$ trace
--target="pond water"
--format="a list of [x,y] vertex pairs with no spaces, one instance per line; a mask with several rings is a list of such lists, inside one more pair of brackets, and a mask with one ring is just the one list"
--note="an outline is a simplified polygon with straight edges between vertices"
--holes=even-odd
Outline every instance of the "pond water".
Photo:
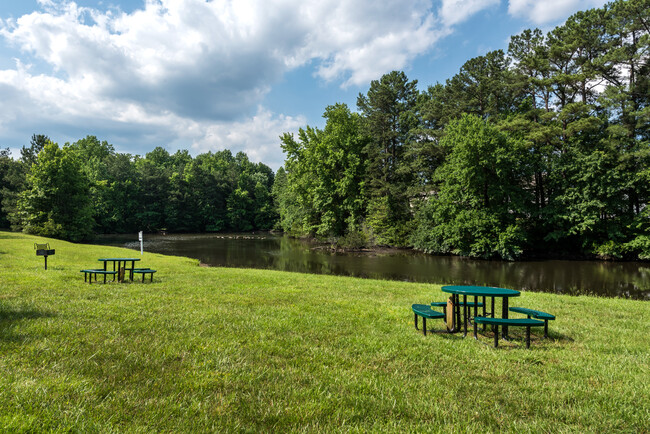
[[[306,273],[342,275],[369,278],[444,284],[465,284],[504,287],[527,291],[537,291],[577,295],[582,294],[650,300],[650,262],[616,262],[552,260],[515,262],[475,260],[450,256],[434,256],[408,250],[388,249],[376,252],[334,253],[328,250],[315,249],[313,244],[282,235],[268,234],[187,234],[153,235],[144,234],[144,250],[150,252],[190,257],[212,266],[270,269]],[[140,249],[138,234],[102,236],[94,243]]]

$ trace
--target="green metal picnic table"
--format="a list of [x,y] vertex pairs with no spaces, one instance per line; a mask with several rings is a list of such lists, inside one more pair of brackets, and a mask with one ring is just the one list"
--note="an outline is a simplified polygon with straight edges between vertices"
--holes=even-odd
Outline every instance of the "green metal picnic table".
[[[464,337],[467,333],[467,326],[469,314],[468,310],[472,307],[472,303],[467,304],[467,296],[474,296],[474,316],[477,316],[478,310],[478,297],[483,297],[483,316],[486,316],[486,308],[485,297],[491,297],[491,310],[490,315],[494,318],[495,308],[495,298],[499,297],[502,298],[502,318],[508,319],[508,312],[509,298],[520,296],[520,292],[516,290],[501,288],[478,286],[451,285],[442,287],[442,291],[451,294],[453,298],[455,314],[454,327],[454,332],[460,331],[461,313],[461,308],[459,300],[460,295],[463,295],[464,327]],[[502,326],[502,334],[503,338],[507,338],[508,334],[508,325]]]
[[[128,261],[131,262],[130,273],[129,277],[132,282],[133,280],[133,275],[134,265],[136,261],[140,261],[140,258],[101,258],[97,261],[102,261],[104,265],[103,267],[105,272],[107,269],[107,263],[112,261],[113,265],[113,271],[117,271],[118,279],[119,282],[119,276],[121,275],[120,271],[123,269],[128,269],[126,265]],[[115,281],[115,275],[114,278]]]

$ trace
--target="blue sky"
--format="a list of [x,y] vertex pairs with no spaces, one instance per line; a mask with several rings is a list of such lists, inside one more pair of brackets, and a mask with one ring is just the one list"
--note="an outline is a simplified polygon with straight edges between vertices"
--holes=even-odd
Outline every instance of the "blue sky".
[[262,161],[276,170],[284,161],[278,136],[306,125],[323,127],[322,114],[326,106],[340,101],[355,109],[357,94],[366,92],[371,81],[392,70],[403,70],[423,90],[456,74],[466,60],[496,49],[507,50],[509,37],[529,28],[551,29],[576,11],[604,5],[602,0],[387,0],[381,1],[357,0],[0,0],[0,131],[0,147],[10,147],[15,154],[35,134],[45,134],[60,144],[93,135],[114,145],[117,151],[143,155],[160,145],[172,152],[184,148],[194,154],[225,149],[246,152],[253,161]]

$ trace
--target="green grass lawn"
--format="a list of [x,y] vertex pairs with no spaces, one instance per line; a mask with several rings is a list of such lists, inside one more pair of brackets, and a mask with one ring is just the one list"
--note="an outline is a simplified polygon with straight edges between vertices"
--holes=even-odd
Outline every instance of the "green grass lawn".
[[[531,350],[524,349],[521,330],[513,330],[514,341],[494,350],[489,333],[479,339],[445,334],[424,335],[414,329],[411,304],[445,299],[438,285],[408,283],[270,271],[200,267],[196,260],[145,253],[139,265],[158,269],[153,282],[86,284],[79,269],[100,267],[97,257],[140,256],[136,251],[102,246],[80,245],[0,231],[0,431],[194,432],[199,431],[413,431],[650,432],[650,306],[649,302],[580,296],[576,297],[527,292],[511,303],[554,313],[558,319],[550,324],[550,339],[542,340],[542,329],[534,329]],[[47,240],[56,251],[43,270],[43,257],[36,257],[32,245]],[[441,320],[428,322],[428,326],[443,327]]]

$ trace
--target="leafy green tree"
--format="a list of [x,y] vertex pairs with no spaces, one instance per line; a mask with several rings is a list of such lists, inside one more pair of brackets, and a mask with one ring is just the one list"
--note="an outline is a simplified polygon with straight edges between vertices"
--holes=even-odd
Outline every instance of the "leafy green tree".
[[612,66],[604,77],[609,85],[603,96],[602,104],[609,108],[611,116],[616,116],[619,124],[626,130],[628,138],[632,140],[642,137],[646,140],[650,139],[650,122],[647,121],[650,102],[650,34],[650,2],[646,0],[617,0],[608,5],[606,14],[607,52],[605,58]]
[[25,177],[23,169],[23,164],[19,161],[15,161],[11,156],[10,148],[0,149],[0,228],[11,228],[11,223],[9,217],[10,213],[15,210],[17,198],[21,188],[25,182]]
[[277,210],[274,205],[272,193],[272,189],[274,181],[274,176],[269,167],[270,174],[259,171],[252,176],[252,180],[254,183],[253,198],[254,202],[253,206],[254,212],[254,228],[261,230],[269,230],[273,228],[278,217]]
[[451,98],[463,103],[459,107],[462,113],[468,113],[475,114],[483,118],[495,121],[500,117],[516,110],[519,100],[521,83],[509,68],[509,60],[502,50],[496,50],[469,60],[462,66],[460,72],[449,81],[447,86],[451,94]]
[[575,102],[590,104],[594,102],[597,88],[601,85],[601,80],[597,79],[601,75],[607,71],[611,71],[611,63],[605,62],[603,56],[607,50],[604,35],[604,11],[595,9],[579,12],[570,17],[564,25],[556,27],[547,35],[549,68],[551,75],[550,85],[556,98],[557,107],[560,111],[568,104]]
[[44,236],[66,239],[74,241],[86,240],[92,237],[94,224],[92,216],[93,211],[90,196],[90,184],[83,170],[81,162],[76,152],[70,147],[59,148],[57,144],[48,142],[39,153],[36,163],[32,165],[28,179],[28,188],[19,196],[17,212],[22,226],[26,232]]
[[551,108],[550,66],[549,61],[548,47],[545,37],[540,29],[527,29],[518,35],[512,36],[509,44],[508,53],[514,62],[513,69],[522,84],[521,90],[525,96],[530,97],[530,108],[533,112],[532,119],[537,122],[538,110],[549,112]]
[[227,214],[229,221],[229,225],[232,230],[239,232],[250,231],[254,229],[253,212],[252,213],[253,201],[248,191],[241,188],[236,188],[229,196],[227,200]]
[[[114,146],[93,136],[89,136],[63,147],[65,153],[74,153],[89,187],[88,201],[91,205],[95,231],[104,233],[166,230],[173,231],[207,231],[272,229],[278,217],[271,190],[274,182],[274,173],[267,165],[251,162],[243,152],[233,156],[230,151],[202,154],[193,159],[187,150],[180,150],[173,154],[160,147],[155,148],[143,158],[115,152]],[[13,229],[21,229],[25,223],[25,201],[21,210],[17,205],[19,196],[28,189],[26,173],[38,160],[38,156],[49,142],[46,136],[34,135],[29,147],[23,147],[20,161],[13,161],[6,150],[0,153],[0,197],[3,207],[0,217],[0,225],[7,226],[10,219]],[[60,236],[65,236],[61,228],[51,225]],[[39,230],[30,222],[33,231]]]
[[111,179],[109,177],[108,165],[110,160],[115,157],[115,152],[114,147],[105,141],[100,141],[96,136],[88,136],[74,143],[70,146],[78,155],[83,167],[84,172],[90,183],[90,189],[91,201],[93,209],[93,217],[97,225],[97,230],[102,231],[111,227],[114,217],[115,210],[119,208],[119,204],[114,203],[109,200],[110,192],[109,193]]
[[363,134],[361,120],[357,114],[351,113],[346,104],[338,104],[327,107],[323,116],[327,121],[324,130],[308,127],[299,131],[299,142],[290,134],[285,134],[282,138],[282,148],[287,155],[286,170],[278,178],[278,185],[273,189],[280,206],[280,218],[285,229],[325,238],[330,237],[340,237],[351,231],[359,231],[365,214],[365,202],[364,179],[365,174],[364,151],[368,143],[367,137]]
[[233,163],[233,177],[231,181],[232,188],[230,194],[227,199],[227,207],[228,225],[231,230],[238,231],[250,231],[254,229],[254,197],[255,181],[253,177],[256,171],[255,164],[251,162],[244,152],[238,152],[235,156]]
[[182,170],[172,172],[169,181],[169,190],[167,199],[165,205],[165,223],[167,228],[174,231],[183,232],[201,231],[201,225],[198,218],[198,210],[194,207],[190,188],[187,180]]
[[200,230],[211,231],[219,231],[227,229],[229,225],[227,214],[227,199],[233,190],[236,175],[234,157],[230,151],[225,150],[213,154],[211,152],[197,156],[186,169],[186,178],[191,194],[191,202],[197,211]]
[[[649,30],[641,25],[648,10],[638,6],[644,1],[613,2],[604,8],[580,12],[570,17],[564,25],[555,29],[544,39],[539,31],[526,31],[512,39],[509,51],[515,61],[515,69],[528,80],[526,86],[533,103],[531,108],[499,124],[502,129],[528,144],[535,175],[530,187],[534,188],[537,221],[529,225],[529,235],[536,245],[549,249],[621,257],[626,251],[630,233],[630,222],[635,220],[647,199],[647,183],[637,181],[644,165],[643,148],[638,119],[643,116],[643,98],[637,99],[638,105],[634,106],[632,94],[644,95],[633,90],[644,80],[638,80],[633,71],[643,70],[643,33]],[[549,88],[553,95],[540,110],[535,103],[546,96]]]
[[181,232],[189,232],[202,230],[202,226],[198,214],[198,209],[194,206],[193,195],[186,174],[186,170],[191,164],[193,159],[187,150],[180,150],[170,156],[169,167],[170,165],[170,172],[168,196],[165,202],[165,225],[170,230]]
[[230,228],[237,231],[248,231],[256,229],[270,229],[274,224],[268,220],[273,218],[273,200],[271,194],[273,179],[273,172],[269,167],[261,163],[252,163],[244,152],[239,152],[234,159],[232,189],[227,201],[227,211]]
[[[638,214],[636,216],[629,228],[631,235],[630,240],[623,245],[622,248],[623,252],[637,258],[644,260],[650,260],[650,208],[646,207]],[[621,251],[617,247],[616,252]]]
[[165,210],[167,201],[169,197],[169,185],[172,172],[172,159],[168,152],[162,147],[156,147],[154,150],[146,154],[145,158],[140,158],[135,161],[137,176],[137,188],[138,192],[137,199],[139,206],[135,216],[136,225],[143,230],[149,232],[167,229]]
[[100,226],[99,231],[106,233],[133,233],[143,229],[136,224],[136,216],[142,206],[138,199],[140,195],[137,171],[133,156],[126,154],[117,153],[106,160],[106,177],[107,183],[103,198],[106,202],[105,209],[106,214],[100,218],[96,217]]
[[527,30],[512,37],[509,46],[508,52],[514,63],[513,68],[517,78],[522,83],[521,90],[523,98],[516,113],[501,120],[498,124],[501,130],[526,143],[529,149],[529,160],[535,172],[529,184],[529,189],[534,190],[535,198],[535,209],[530,218],[536,221],[532,224],[533,238],[539,239],[544,236],[542,225],[542,214],[548,203],[550,193],[548,184],[550,170],[560,145],[561,126],[553,109],[549,48],[541,29]]
[[51,141],[47,136],[40,134],[33,134],[30,142],[30,146],[28,147],[23,146],[21,149],[21,161],[25,164],[27,173],[30,170],[32,165],[36,163],[38,155],[45,145]]
[[426,199],[434,187],[434,172],[446,158],[445,152],[440,143],[445,127],[449,121],[459,114],[451,111],[452,99],[444,85],[438,83],[419,95],[416,111],[419,117],[417,125],[410,132],[410,139],[406,147],[400,171],[409,171],[411,179],[406,191],[412,205],[417,206]]
[[413,246],[428,252],[460,254],[466,256],[486,258],[495,257],[514,259],[521,255],[526,245],[525,219],[530,201],[530,195],[523,186],[531,171],[526,162],[526,147],[521,143],[510,138],[475,115],[464,115],[460,119],[449,123],[442,144],[449,149],[448,159],[435,173],[440,187],[417,216],[418,227],[412,238]]
[[18,210],[18,199],[20,194],[28,187],[27,182],[27,176],[32,166],[37,160],[38,154],[49,141],[47,136],[33,134],[30,143],[30,147],[21,147],[21,158],[17,161],[13,161],[10,156],[8,149],[0,155],[2,159],[2,166],[0,174],[0,227],[9,227],[14,230],[21,230],[22,228]]
[[303,234],[302,224],[305,212],[299,205],[294,183],[289,184],[288,175],[284,167],[280,167],[276,174],[272,190],[273,201],[279,216],[275,229],[282,230],[287,233],[295,235]]
[[459,72],[444,85],[439,84],[429,87],[427,91],[420,95],[417,112],[420,117],[419,125],[411,131],[411,139],[407,147],[402,168],[411,174],[412,181],[407,190],[411,206],[417,209],[422,199],[427,197],[434,188],[433,174],[445,158],[445,149],[439,145],[444,128],[451,120],[459,118],[463,113],[472,113],[494,122],[520,111],[526,84],[516,71],[509,69],[509,59],[502,50],[497,50],[469,60],[464,64]]
[[[382,244],[404,245],[408,234],[409,224],[412,218],[408,193],[412,182],[413,173],[402,165],[411,132],[418,126],[418,117],[416,112],[418,96],[417,80],[409,81],[404,72],[393,71],[371,82],[367,95],[359,94],[357,101],[357,106],[364,120],[365,131],[370,140],[365,149],[368,161],[365,186],[368,199],[368,222],[378,242]],[[372,226],[376,221],[383,224]]]

